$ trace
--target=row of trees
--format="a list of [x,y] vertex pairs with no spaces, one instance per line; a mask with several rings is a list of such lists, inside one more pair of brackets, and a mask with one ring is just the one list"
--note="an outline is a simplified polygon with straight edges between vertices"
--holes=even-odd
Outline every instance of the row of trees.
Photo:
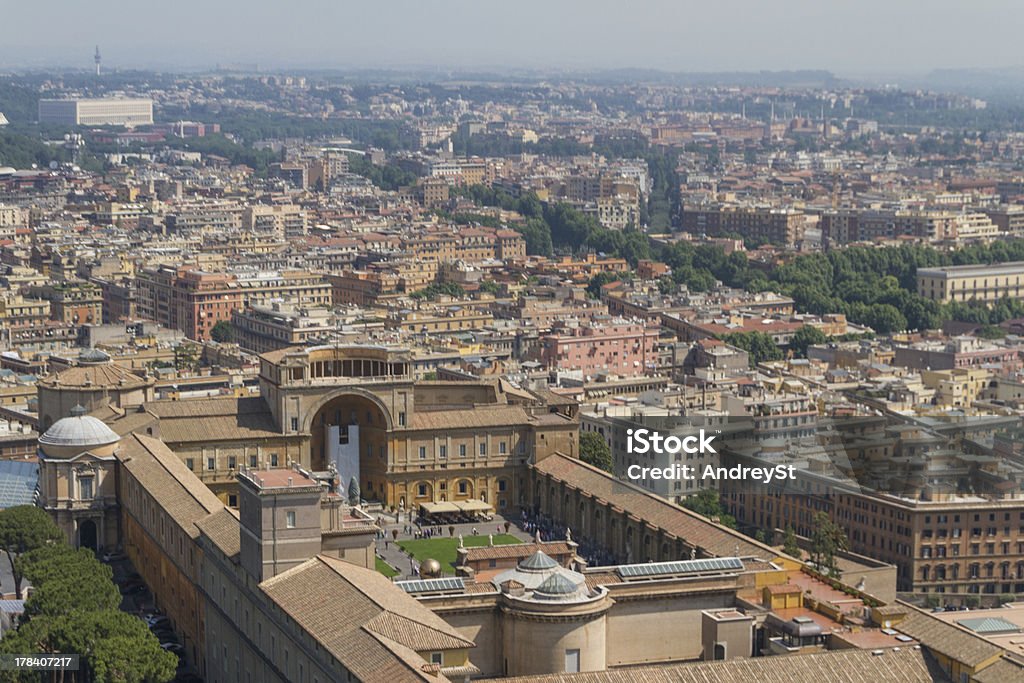
[[[26,505],[0,510],[0,543],[13,562],[16,592],[21,595],[21,582],[26,578],[33,587],[17,630],[6,634],[0,644],[1,653],[41,655],[77,653],[81,655],[80,665],[82,680],[166,682],[174,679],[178,656],[164,650],[143,621],[118,609],[121,597],[114,583],[111,568],[99,562],[90,550],[72,548],[46,512],[34,506]],[[16,672],[0,672],[2,680],[22,680]]]

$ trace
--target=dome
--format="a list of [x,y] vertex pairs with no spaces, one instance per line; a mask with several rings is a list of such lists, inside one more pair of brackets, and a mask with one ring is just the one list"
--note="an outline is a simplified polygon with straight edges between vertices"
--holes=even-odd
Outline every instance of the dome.
[[95,348],[90,348],[82,350],[77,358],[80,364],[92,364],[107,363],[111,361],[110,356],[104,352]]
[[579,587],[568,578],[560,573],[555,573],[550,576],[535,589],[535,594],[541,594],[549,596],[563,596],[575,594]]
[[539,549],[534,554],[522,560],[518,565],[518,569],[525,571],[541,571],[553,569],[559,566],[557,562]]
[[44,434],[39,437],[39,443],[45,446],[68,447],[80,447],[84,448],[108,445],[115,443],[120,440],[119,436],[100,420],[94,417],[86,415],[75,415],[75,416],[63,418],[54,423]]

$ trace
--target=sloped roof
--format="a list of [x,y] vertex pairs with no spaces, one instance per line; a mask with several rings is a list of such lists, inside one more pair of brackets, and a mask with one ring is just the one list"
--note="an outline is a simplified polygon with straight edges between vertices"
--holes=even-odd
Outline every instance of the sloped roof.
[[133,389],[147,385],[147,380],[118,365],[109,363],[102,364],[74,366],[38,381],[45,386],[67,388],[83,388],[100,390],[105,387],[125,389]]
[[199,534],[196,523],[213,513],[224,509],[224,504],[185,465],[162,441],[139,434],[131,434],[122,439],[117,456],[122,466],[146,490],[177,524],[181,526],[193,539]]
[[626,667],[598,672],[507,678],[502,683],[747,683],[754,681],[761,683],[876,683],[880,681],[898,681],[902,683],[946,683],[950,680],[930,655],[923,650],[908,649],[887,650],[879,656],[867,650],[841,650],[795,656],[758,657],[725,661],[693,663],[658,667]]
[[471,648],[474,644],[432,612],[377,572],[336,559],[321,555],[260,584],[266,595],[342,663],[344,667],[361,680],[397,681],[418,680],[447,680],[424,672],[426,661],[415,652],[424,651]]
[[907,604],[908,615],[893,625],[895,629],[917,640],[924,646],[961,662],[973,668],[1001,654],[1003,649],[981,637],[957,625],[948,623]]
[[266,403],[259,397],[219,397],[203,399],[192,399],[184,401],[154,401],[146,404],[146,409],[160,419],[160,437],[168,443],[179,443],[245,439],[274,438],[282,436]]
[[236,561],[240,553],[240,524],[237,512],[226,507],[212,514],[197,522],[197,526],[231,561]]
[[410,424],[410,429],[419,430],[473,428],[508,427],[531,422],[531,418],[521,406],[501,405],[492,407],[484,405],[469,409],[429,410],[417,409],[413,414]]
[[630,483],[621,480],[597,468],[560,453],[555,453],[530,466],[537,470],[612,505],[718,557],[752,556],[770,560],[778,556],[778,552],[769,546],[761,544],[740,533],[717,524],[698,514],[664,500]]

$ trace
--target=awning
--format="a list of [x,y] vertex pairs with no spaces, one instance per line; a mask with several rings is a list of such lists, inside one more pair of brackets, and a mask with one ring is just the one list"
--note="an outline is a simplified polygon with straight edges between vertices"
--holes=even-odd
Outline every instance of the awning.
[[437,514],[456,513],[460,511],[460,508],[453,503],[449,502],[434,502],[430,503],[420,503],[420,509],[427,515]]
[[463,512],[489,512],[493,511],[492,506],[485,502],[477,499],[472,499],[453,503]]

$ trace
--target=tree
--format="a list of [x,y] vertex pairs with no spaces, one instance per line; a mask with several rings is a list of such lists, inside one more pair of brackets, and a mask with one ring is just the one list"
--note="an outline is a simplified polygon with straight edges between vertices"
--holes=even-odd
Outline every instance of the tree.
[[582,461],[608,472],[613,472],[614,466],[613,460],[610,448],[602,436],[595,432],[582,432],[579,439],[580,457]]
[[352,476],[348,485],[348,494],[349,504],[353,506],[358,506],[361,502],[361,492],[359,483],[356,477]]
[[234,329],[230,321],[222,320],[216,323],[210,331],[210,335],[213,341],[220,343],[228,343],[234,341]]
[[827,573],[832,576],[838,575],[836,560],[837,554],[845,551],[849,548],[845,531],[824,512],[815,513],[813,524],[814,530],[811,537],[810,548],[811,561],[819,570]]
[[731,528],[736,528],[736,521],[734,517],[726,512],[722,504],[717,489],[705,488],[688,497],[682,503],[683,507],[713,520],[717,519],[721,525]]
[[798,544],[795,532],[791,526],[786,526],[783,544],[783,552],[788,555],[797,559],[802,559],[803,555],[801,550]]
[[81,654],[85,680],[164,683],[174,678],[178,657],[161,649],[159,642],[142,621],[118,609],[121,598],[112,580],[112,570],[98,561],[92,552],[86,549],[73,549],[65,542],[55,540],[17,556],[14,567],[33,583],[32,595],[26,602],[24,615],[16,630],[5,633],[0,645],[0,653],[48,654],[73,652]]
[[726,343],[744,350],[749,354],[749,365],[754,368],[760,362],[782,359],[782,351],[775,343],[774,339],[768,334],[760,331],[751,331],[753,332],[725,334],[722,338]]
[[827,341],[826,335],[818,328],[812,326],[806,325],[796,331],[790,340],[789,345],[794,354],[800,357],[806,357],[808,346],[822,344]]
[[0,544],[12,566],[16,597],[21,600],[23,575],[15,561],[15,557],[57,541],[64,540],[64,535],[44,510],[33,505],[21,505],[0,510]]

